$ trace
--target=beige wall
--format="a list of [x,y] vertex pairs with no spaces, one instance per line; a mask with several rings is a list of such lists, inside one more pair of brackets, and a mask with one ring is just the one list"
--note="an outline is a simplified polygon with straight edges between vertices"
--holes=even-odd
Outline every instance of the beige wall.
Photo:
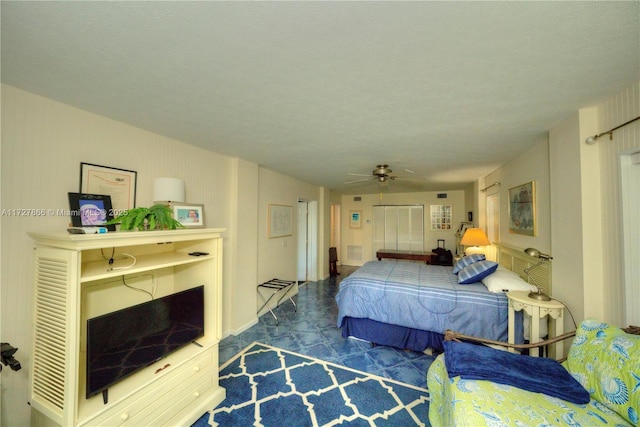
[[[438,239],[444,239],[446,248],[455,253],[455,232],[460,223],[467,219],[467,208],[465,191],[461,190],[453,191],[399,193],[367,194],[356,196],[361,198],[361,201],[354,201],[354,195],[343,195],[341,199],[342,227],[341,239],[342,243],[339,255],[342,264],[358,266],[376,258],[373,252],[372,218],[374,205],[424,205],[425,216],[424,221],[424,251],[436,248]],[[430,229],[430,205],[451,205],[453,213],[452,222],[453,229],[449,231],[436,231]],[[362,211],[362,229],[350,228],[349,222],[350,214],[354,210]],[[362,246],[362,260],[348,259],[347,250],[348,245]],[[447,193],[447,199],[437,199],[437,193]]]
[[[604,319],[614,324],[625,326],[624,319],[625,308],[624,271],[625,264],[638,266],[638,258],[629,258],[629,254],[623,251],[622,207],[621,194],[621,157],[633,153],[640,151],[640,120],[614,132],[613,141],[604,136],[595,146],[583,146],[584,150],[593,149],[598,150],[601,193],[602,244],[603,254],[601,261],[603,276],[602,282],[604,307]],[[640,81],[616,94],[597,106],[598,112],[597,133],[604,132],[640,115]],[[630,236],[630,240],[640,241],[640,236]],[[628,283],[638,289],[640,282]]]
[[[585,293],[584,289],[583,240],[583,231],[581,178],[580,149],[579,145],[570,141],[578,141],[580,137],[579,126],[579,113],[575,112],[550,130],[550,175],[553,183],[550,196],[553,209],[551,214],[553,223],[551,241],[554,259],[552,265],[553,296],[563,301],[568,308],[573,314],[577,321],[585,317],[584,304]],[[570,318],[565,318],[565,328],[570,331],[574,328]]]
[[606,135],[593,145],[584,144],[586,138],[606,131],[640,115],[640,81],[592,107],[582,109],[558,124],[550,132],[550,140],[552,163],[551,174],[554,185],[552,190],[553,250],[561,257],[554,259],[553,282],[563,284],[559,294],[573,310],[577,321],[587,317],[595,317],[614,324],[624,326],[625,301],[624,290],[624,262],[637,264],[637,260],[626,259],[623,248],[622,208],[620,180],[620,157],[640,150],[640,121],[615,131],[612,141]]
[[[279,278],[287,280],[297,280],[297,204],[299,199],[310,201],[319,201],[324,198],[320,188],[300,181],[294,180],[284,175],[262,168],[259,172],[258,236],[259,262],[259,283],[274,278]],[[268,231],[268,213],[270,204],[288,205],[292,207],[293,216],[292,235],[287,237],[269,238]],[[318,248],[318,254],[328,251],[328,246],[324,241],[325,231],[319,233],[322,244]],[[323,266],[318,264],[319,271],[313,272],[314,278],[325,277],[321,270]],[[326,210],[324,205],[319,208],[318,216],[322,215]]]
[[[545,138],[529,150],[480,180],[478,188],[482,189],[499,181],[500,186],[495,186],[483,193],[479,193],[479,198],[484,199],[486,195],[500,193],[500,242],[521,248],[533,247],[545,253],[550,253],[550,233],[549,172],[549,155],[548,142]],[[509,189],[531,181],[535,181],[536,204],[535,204],[536,236],[517,234],[509,232],[509,198],[508,193]],[[485,213],[483,212],[481,226],[484,226]],[[484,202],[480,204],[484,208]]]
[[[47,99],[6,85],[2,85],[2,136],[0,209],[68,209],[67,192],[78,192],[80,161],[137,171],[137,206],[149,206],[152,202],[152,184],[155,177],[166,176],[185,179],[188,202],[205,204],[205,226],[228,229],[224,235],[223,310],[223,331],[225,335],[241,331],[257,321],[257,302],[256,285],[258,281],[276,277],[295,277],[296,256],[295,239],[285,248],[266,237],[267,204],[271,202],[295,205],[298,196],[316,200],[323,194],[321,189],[262,169],[253,163],[220,155]],[[1,218],[1,241],[0,326],[2,339],[20,350],[15,354],[23,369],[17,372],[6,370],[2,375],[1,425],[29,425],[28,380],[30,361],[32,311],[32,243],[27,235],[27,231],[52,230],[65,231],[70,219],[64,216],[5,216]],[[324,245],[326,233],[321,231],[318,245]],[[323,205],[320,215],[328,210]],[[325,251],[323,247],[318,249],[319,255]]]
[[228,278],[225,282],[226,286],[223,293],[224,305],[223,331],[225,335],[234,334],[256,322],[256,308],[251,304],[247,304],[255,294],[255,286],[258,280],[258,190],[259,168],[256,164],[235,158],[232,161],[232,172],[230,176],[232,189],[229,204],[232,213],[228,230],[229,240],[225,253],[225,267]]

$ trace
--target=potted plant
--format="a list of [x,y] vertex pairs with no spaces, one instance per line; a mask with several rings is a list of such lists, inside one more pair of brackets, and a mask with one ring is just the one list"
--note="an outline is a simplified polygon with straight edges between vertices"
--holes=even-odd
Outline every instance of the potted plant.
[[126,211],[106,223],[107,225],[114,224],[120,224],[120,231],[140,230],[175,229],[184,227],[182,224],[173,218],[173,213],[170,207],[162,204],[156,204],[148,208],[146,207],[137,207]]

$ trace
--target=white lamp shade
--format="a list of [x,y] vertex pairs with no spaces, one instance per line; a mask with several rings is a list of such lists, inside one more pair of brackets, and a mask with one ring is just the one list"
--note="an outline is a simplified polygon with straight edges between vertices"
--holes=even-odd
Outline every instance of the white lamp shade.
[[160,177],[154,179],[153,198],[154,202],[185,202],[185,184],[183,180],[178,178]]

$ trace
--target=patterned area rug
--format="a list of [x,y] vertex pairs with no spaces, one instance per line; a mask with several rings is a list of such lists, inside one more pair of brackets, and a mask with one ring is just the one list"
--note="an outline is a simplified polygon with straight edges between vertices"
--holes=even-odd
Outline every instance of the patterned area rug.
[[227,397],[218,407],[206,413],[195,423],[194,427],[217,426],[248,426],[281,427],[322,426],[429,426],[428,417],[429,399],[428,390],[369,374],[259,343],[253,343],[222,366],[220,372],[220,382],[227,392]]

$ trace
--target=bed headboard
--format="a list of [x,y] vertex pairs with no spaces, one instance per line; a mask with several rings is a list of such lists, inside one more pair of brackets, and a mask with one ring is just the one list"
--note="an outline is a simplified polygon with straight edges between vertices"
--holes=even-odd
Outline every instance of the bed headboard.
[[[515,272],[526,281],[533,284],[524,272],[525,269],[538,263],[540,259],[529,256],[524,252],[524,248],[520,248],[500,243],[493,243],[497,249],[496,260],[501,266]],[[551,262],[546,261],[530,272],[535,281],[540,287],[544,293],[551,296]]]

